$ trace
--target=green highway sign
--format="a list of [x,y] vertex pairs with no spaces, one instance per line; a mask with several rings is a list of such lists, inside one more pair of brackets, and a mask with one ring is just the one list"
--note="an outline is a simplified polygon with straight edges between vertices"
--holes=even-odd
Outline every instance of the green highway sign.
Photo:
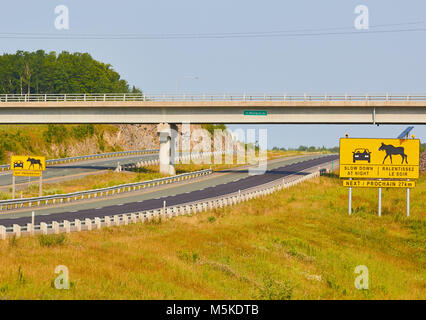
[[259,116],[267,116],[267,111],[265,110],[244,110],[244,115]]

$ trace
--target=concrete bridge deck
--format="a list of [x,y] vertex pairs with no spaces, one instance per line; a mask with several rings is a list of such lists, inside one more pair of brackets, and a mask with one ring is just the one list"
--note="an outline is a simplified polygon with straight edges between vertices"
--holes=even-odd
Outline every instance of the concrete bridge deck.
[[151,96],[128,94],[90,94],[68,95],[0,95],[0,124],[25,123],[180,123],[184,122],[199,123],[208,123],[295,124],[426,124],[426,96],[385,95],[381,96],[348,96],[317,96],[241,95],[237,96],[215,95],[180,96],[170,95]]

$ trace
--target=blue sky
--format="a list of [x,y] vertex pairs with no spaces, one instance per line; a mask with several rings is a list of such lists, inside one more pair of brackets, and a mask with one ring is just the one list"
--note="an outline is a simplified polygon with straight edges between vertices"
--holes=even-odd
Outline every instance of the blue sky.
[[[294,37],[213,39],[129,40],[10,39],[0,38],[0,53],[19,50],[80,51],[89,52],[95,58],[111,64],[127,80],[148,93],[174,93],[179,82],[179,92],[216,93],[351,93],[426,93],[426,31],[395,33],[370,33],[366,30],[355,34]],[[119,2],[70,0],[44,1],[3,1],[1,8],[0,33],[46,33],[60,36],[70,34],[124,34],[215,33],[335,28],[339,26],[354,32],[355,8],[359,4],[368,5],[370,26],[425,21],[426,5],[425,1],[359,0],[285,1],[217,0],[213,1],[187,0],[178,1],[172,0],[141,1],[123,0]],[[354,137],[395,137],[407,126],[384,126],[276,125],[268,127],[268,146],[294,147],[299,145],[334,146],[338,144],[338,138],[347,132]],[[70,9],[70,29],[58,31],[54,26],[54,8],[62,3]],[[414,134],[422,139],[426,139],[426,126],[415,126]],[[426,23],[410,27],[426,28]]]

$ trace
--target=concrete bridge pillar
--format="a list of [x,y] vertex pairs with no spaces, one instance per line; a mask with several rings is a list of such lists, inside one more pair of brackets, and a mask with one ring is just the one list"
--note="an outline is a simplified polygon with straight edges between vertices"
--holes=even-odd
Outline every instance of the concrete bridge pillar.
[[177,126],[174,124],[160,123],[157,130],[160,140],[160,149],[159,153],[160,167],[160,173],[167,175],[175,175],[174,161],[175,157],[177,130]]

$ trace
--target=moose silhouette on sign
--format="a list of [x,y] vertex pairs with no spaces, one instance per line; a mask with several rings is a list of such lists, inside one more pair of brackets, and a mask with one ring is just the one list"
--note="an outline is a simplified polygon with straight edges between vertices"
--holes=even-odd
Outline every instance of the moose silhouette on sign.
[[31,169],[32,166],[34,168],[36,164],[38,165],[38,169],[39,169],[43,170],[43,166],[40,160],[41,159],[36,159],[28,157],[30,158],[26,159],[28,160],[26,161],[31,163],[28,169]]
[[387,157],[390,157],[391,163],[392,165],[392,155],[401,155],[402,159],[401,165],[402,164],[403,164],[405,159],[405,161],[408,165],[407,156],[404,152],[404,148],[402,147],[396,147],[392,145],[387,145],[383,143],[382,143],[379,149],[377,150],[381,151],[385,151],[386,153],[386,155],[383,161],[383,165]]

